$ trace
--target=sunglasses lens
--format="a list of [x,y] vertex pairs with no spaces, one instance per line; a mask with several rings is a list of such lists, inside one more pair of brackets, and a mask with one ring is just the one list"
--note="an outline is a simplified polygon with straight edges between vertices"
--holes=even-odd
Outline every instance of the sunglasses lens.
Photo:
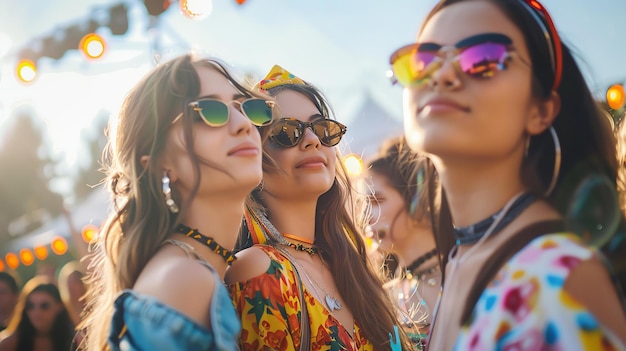
[[228,106],[221,101],[213,100],[201,100],[197,102],[197,107],[194,107],[198,112],[206,124],[210,126],[216,127],[224,125],[227,123],[229,115]]
[[27,311],[28,310],[33,310],[37,308],[37,307],[43,311],[46,311],[52,307],[52,305],[48,302],[44,302],[38,305],[30,302],[28,302],[25,307]]
[[270,135],[273,140],[280,145],[286,147],[291,147],[297,145],[302,135],[302,128],[299,122],[290,120],[282,120],[277,123],[273,123]]
[[242,103],[242,109],[244,113],[250,120],[253,124],[257,126],[261,126],[266,125],[272,122],[272,113],[271,102],[261,99],[248,99]]
[[329,147],[337,145],[341,140],[344,132],[340,124],[334,121],[330,120],[319,120],[313,123],[313,127],[315,135],[317,136],[322,144]]
[[418,51],[418,46],[414,45],[399,50],[397,54],[398,56],[392,64],[392,68],[395,76],[399,83],[404,86],[410,86],[418,84],[426,77],[429,69],[435,60],[437,52],[435,51]]
[[459,57],[459,64],[462,71],[467,74],[473,77],[485,78],[492,77],[496,71],[504,69],[503,65],[508,57],[508,53],[506,45],[492,42],[473,45],[462,51]]

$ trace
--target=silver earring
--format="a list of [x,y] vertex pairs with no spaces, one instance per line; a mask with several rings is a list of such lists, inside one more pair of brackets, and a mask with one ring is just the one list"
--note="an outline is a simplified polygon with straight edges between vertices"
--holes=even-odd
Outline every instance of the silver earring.
[[549,186],[545,194],[546,197],[550,195],[554,189],[556,185],[560,171],[561,161],[561,147],[558,136],[553,126],[550,126],[549,129],[551,136],[552,136],[555,149],[555,159],[554,164],[553,175]]
[[165,197],[165,201],[166,205],[172,213],[176,213],[180,212],[178,207],[174,201],[171,194],[172,192],[170,186],[170,179],[168,175],[168,171],[164,171],[164,174],[162,180],[162,191]]
[[[556,131],[552,125],[548,129],[553,140],[555,151],[555,155],[553,172],[551,180],[549,186],[544,194],[546,197],[550,195],[554,189],[556,185],[560,171],[561,161],[561,147],[559,139]],[[531,137],[530,135],[525,141],[525,145],[524,156],[528,157],[529,150]]]

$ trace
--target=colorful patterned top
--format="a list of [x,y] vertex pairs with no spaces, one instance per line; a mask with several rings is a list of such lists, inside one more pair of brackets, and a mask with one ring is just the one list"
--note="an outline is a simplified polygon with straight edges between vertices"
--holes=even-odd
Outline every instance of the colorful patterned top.
[[[270,256],[270,265],[266,272],[247,281],[230,284],[229,288],[236,309],[242,322],[242,329],[240,345],[243,350],[298,350],[300,346],[300,300],[296,280],[296,276],[291,262],[273,247],[265,245],[254,245]],[[324,306],[321,302],[308,292],[304,284],[302,284],[310,326],[310,351],[327,350],[357,350],[366,351],[373,350],[372,344],[363,336],[356,322],[351,336],[347,331]]]
[[473,311],[469,324],[462,328],[454,350],[565,350],[569,351],[582,350],[626,350],[617,337],[597,321],[595,317],[564,291],[563,286],[570,273],[580,262],[591,258],[594,252],[583,245],[577,237],[571,234],[548,234],[535,239],[511,258],[481,295]]

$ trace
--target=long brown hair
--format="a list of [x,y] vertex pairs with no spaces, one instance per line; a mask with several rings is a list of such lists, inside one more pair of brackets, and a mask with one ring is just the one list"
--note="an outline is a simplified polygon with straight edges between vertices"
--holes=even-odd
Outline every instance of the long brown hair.
[[[192,119],[188,104],[199,96],[201,86],[197,67],[211,67],[225,76],[233,86],[245,95],[259,97],[263,96],[243,87],[227,70],[225,64],[216,59],[206,59],[194,61],[190,55],[184,55],[157,66],[134,87],[124,101],[117,122],[116,134],[110,135],[104,158],[107,176],[107,184],[114,200],[114,209],[104,225],[91,248],[90,274],[88,278],[87,306],[80,326],[86,333],[86,339],[82,346],[92,350],[107,350],[106,340],[112,315],[115,296],[123,289],[132,288],[142,270],[166,239],[171,235],[180,215],[171,213],[166,206],[161,188],[162,171],[158,163],[159,156],[163,153],[167,133],[174,118],[183,112],[184,143],[186,150],[192,159],[196,181],[189,199],[180,206],[182,213],[197,192],[200,182],[200,165],[208,163],[193,152]],[[150,155],[148,163],[145,167],[140,163],[143,155]],[[176,188],[172,187],[173,199],[180,204]]]
[[[356,200],[356,192],[342,162],[340,151],[336,150],[336,172],[335,179],[330,189],[319,197],[316,208],[315,231],[315,244],[322,249],[322,257],[327,264],[340,295],[345,297],[345,303],[350,309],[364,334],[377,350],[390,350],[390,334],[397,323],[396,310],[382,286],[382,282],[371,265],[366,252],[366,247],[361,234],[365,226],[356,219],[361,217],[362,210],[358,204],[364,203]],[[322,93],[311,85],[285,84],[268,90],[269,95],[274,96],[284,90],[292,90],[304,95],[314,104],[322,116],[330,118],[332,111]],[[273,171],[281,171],[276,162],[264,151],[263,162],[264,172]],[[260,191],[253,191],[253,200],[265,210]],[[406,350],[410,348],[406,335],[400,327],[401,343]],[[273,141],[267,139],[264,144],[264,149]],[[262,135],[267,134],[269,128],[262,128]]]

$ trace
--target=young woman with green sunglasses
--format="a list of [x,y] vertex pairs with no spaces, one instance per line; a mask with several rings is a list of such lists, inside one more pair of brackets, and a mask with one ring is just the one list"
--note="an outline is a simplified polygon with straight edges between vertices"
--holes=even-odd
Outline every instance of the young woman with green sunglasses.
[[228,71],[223,63],[214,59],[197,59],[184,55],[157,66],[134,87],[124,102],[116,126],[110,136],[107,163],[107,183],[115,205],[109,218],[96,238],[91,259],[87,312],[84,317],[85,345],[89,350],[233,350],[237,348],[240,324],[223,283],[224,272],[234,259],[232,252],[243,215],[245,201],[250,191],[260,183],[262,175],[262,145],[257,126],[272,122],[273,103],[269,97],[244,88]]

